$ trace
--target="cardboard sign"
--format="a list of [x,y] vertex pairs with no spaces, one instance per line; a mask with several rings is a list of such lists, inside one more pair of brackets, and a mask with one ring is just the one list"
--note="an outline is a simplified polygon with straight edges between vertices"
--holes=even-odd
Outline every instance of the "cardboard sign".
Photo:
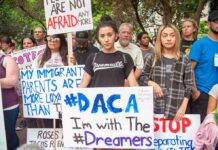
[[[7,148],[6,135],[5,130],[4,117],[3,112],[3,108],[2,104],[3,106],[2,99],[2,93],[0,89],[0,120],[1,118],[0,125],[0,132],[1,130],[0,135],[0,150],[6,150]],[[1,90],[1,86],[0,84],[0,88]]]
[[194,141],[197,130],[200,125],[200,115],[185,115],[181,121],[179,122],[174,121],[170,120],[167,120],[162,117],[164,115],[155,115],[154,119],[154,123],[155,139],[154,141],[155,149],[160,150],[186,150],[194,150]]
[[91,0],[44,0],[44,5],[46,21],[47,33],[48,35],[64,33],[79,31],[85,30],[89,30],[93,29],[92,11],[91,8]]
[[24,117],[29,118],[59,118],[57,110],[57,108],[59,108],[61,101],[65,96],[63,93],[68,90],[73,91],[79,84],[82,78],[83,74],[83,70],[84,66],[83,65],[79,65],[77,66],[73,66],[53,68],[46,68],[31,70],[21,70],[20,75],[22,91],[23,103]]
[[115,88],[78,88],[74,90],[63,90],[65,97],[62,101],[62,115],[63,127],[64,147],[74,147],[97,148],[131,148],[129,149],[144,148],[151,149],[155,147],[153,142],[154,138],[153,123],[153,89],[150,87],[119,87]]
[[32,64],[34,60],[35,60],[37,56],[45,50],[46,46],[47,45],[40,45],[42,46],[38,46],[26,49],[21,50],[11,54],[12,58],[15,60],[18,65],[19,68],[22,69],[31,69]]

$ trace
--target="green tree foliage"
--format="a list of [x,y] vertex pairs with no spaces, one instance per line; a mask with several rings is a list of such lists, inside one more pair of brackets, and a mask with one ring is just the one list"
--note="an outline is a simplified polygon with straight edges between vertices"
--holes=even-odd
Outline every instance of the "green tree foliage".
[[[167,23],[171,22],[175,24],[180,28],[182,19],[190,17],[194,19],[198,22],[202,14],[202,10],[208,1],[218,1],[216,0],[121,0],[91,0],[92,4],[92,9],[94,24],[94,28],[95,28],[101,16],[106,14],[110,15],[117,23],[119,25],[124,22],[131,22],[134,26],[134,33],[137,33],[141,31],[146,30],[150,33],[149,29],[153,28],[155,33],[162,22]],[[13,37],[22,37],[22,36],[30,33],[33,28],[37,25],[45,26],[45,18],[43,0],[0,0],[0,18],[1,16],[0,24],[1,26],[0,31],[0,35],[9,35]]]
[[[44,11],[43,9],[38,7],[38,0],[29,0],[27,6],[27,3],[19,0],[3,0],[0,4],[0,19],[1,17],[0,24],[1,28],[0,29],[0,35],[3,36],[8,36],[17,39],[19,43],[20,41],[20,39],[26,35],[29,34],[31,34],[31,31],[35,25],[40,24],[44,21]],[[38,18],[32,17],[31,14],[26,14],[29,12],[37,12],[36,16],[38,16]],[[29,9],[28,11],[24,10],[21,6],[25,4],[25,6],[24,7]],[[34,11],[29,11],[32,10]]]
[[198,38],[202,38],[202,37],[207,35],[209,31],[209,30],[206,24],[206,21],[200,21],[198,29]]

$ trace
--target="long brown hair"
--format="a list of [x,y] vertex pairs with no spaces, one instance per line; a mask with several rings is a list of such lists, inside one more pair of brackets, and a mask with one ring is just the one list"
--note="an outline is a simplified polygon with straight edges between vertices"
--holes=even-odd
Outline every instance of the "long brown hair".
[[[67,55],[68,55],[67,47],[67,43],[64,35],[62,34],[58,34],[56,35],[52,35],[52,37],[56,37],[60,38],[60,47],[59,52],[62,59],[63,64],[66,66],[68,65]],[[39,67],[42,68],[46,61],[47,62],[51,57],[51,51],[49,47],[48,48],[48,43],[46,43],[46,48],[43,54],[42,55],[42,56]]]
[[174,48],[175,55],[177,56],[177,60],[180,56],[180,38],[181,40],[180,34],[178,30],[175,25],[171,24],[165,24],[167,25],[162,25],[159,29],[157,36],[155,45],[154,50],[154,59],[152,67],[153,66],[154,66],[157,61],[157,60],[161,59],[161,58],[163,54],[163,47],[161,41],[161,35],[163,30],[168,27],[174,30],[176,38]]

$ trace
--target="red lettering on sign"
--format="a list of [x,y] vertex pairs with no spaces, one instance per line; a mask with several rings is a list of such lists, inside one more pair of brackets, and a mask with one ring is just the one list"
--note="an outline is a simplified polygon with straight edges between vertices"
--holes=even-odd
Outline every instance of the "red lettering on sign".
[[156,132],[160,130],[162,131],[159,131],[164,133],[169,131],[173,133],[179,133],[177,132],[182,131],[182,133],[185,133],[187,128],[191,125],[191,122],[189,118],[184,117],[181,121],[177,122],[173,120],[169,120],[164,118],[160,118],[154,117],[154,132]]
[[78,18],[77,20],[76,16],[72,15],[67,15],[63,16],[58,16],[50,17],[48,20],[48,29],[62,29],[68,27],[68,28],[76,26],[78,23]]

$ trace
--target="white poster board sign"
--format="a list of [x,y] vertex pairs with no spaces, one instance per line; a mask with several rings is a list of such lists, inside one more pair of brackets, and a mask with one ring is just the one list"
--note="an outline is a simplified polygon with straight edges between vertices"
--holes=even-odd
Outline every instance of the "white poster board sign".
[[23,103],[24,117],[29,118],[59,118],[57,110],[57,106],[61,104],[61,100],[64,99],[63,94],[65,90],[73,91],[79,84],[82,78],[84,65],[79,65],[77,66],[69,66],[53,68],[45,68],[30,70],[22,70],[20,71],[20,75],[22,91]]
[[64,147],[74,147],[97,148],[120,148],[137,149],[144,148],[151,149],[155,147],[153,142],[154,138],[153,125],[153,89],[150,87],[118,87],[116,88],[78,88],[74,90],[64,90],[65,98],[62,102],[62,117],[63,127]]
[[91,0],[44,0],[44,5],[46,21],[47,34],[49,35],[54,34],[67,33],[72,32],[85,30],[89,30],[93,29],[92,11],[91,8]]
[[38,46],[26,49],[21,50],[11,54],[12,58],[15,60],[18,65],[19,68],[22,69],[31,69],[32,64],[34,60],[35,60],[37,56],[45,50],[46,46],[47,45],[40,45],[42,46]]
[[[2,94],[1,90],[0,91],[0,120],[1,118],[0,125],[0,150],[6,150],[7,148],[6,136],[5,129],[4,119],[3,110],[2,95]],[[0,84],[0,90],[1,89],[1,85]]]
[[[37,144],[41,147],[45,148],[47,150],[53,150],[54,148],[54,130],[51,128],[28,128],[27,131],[27,143],[30,144]],[[62,129],[56,129],[56,134],[55,132],[56,140],[56,149],[57,149],[61,150],[63,147],[62,133]]]
[[[32,68],[32,64],[39,54],[43,52],[45,50],[46,46],[47,45],[40,45],[42,46],[38,46],[26,49],[20,50],[11,54],[12,57],[18,65],[18,66],[20,70],[25,69],[30,69]],[[16,90],[19,96],[21,96],[22,92],[21,91],[21,85],[20,78],[16,87]]]
[[155,149],[160,150],[174,149],[177,150],[194,150],[194,141],[197,130],[200,125],[200,116],[198,115],[185,115],[182,120],[178,122],[170,120],[165,119],[161,116],[163,115],[155,115],[154,119],[154,123],[155,139],[154,141]]
[[[54,150],[54,139],[53,141],[54,135],[54,130],[51,128],[28,128],[27,131],[27,144],[36,144],[43,148],[43,149],[48,150]],[[77,149],[68,148],[65,148],[63,142],[63,136],[62,129],[57,127],[55,135],[56,137],[56,150],[75,150]],[[78,150],[93,150],[91,149],[85,149],[79,148]]]

